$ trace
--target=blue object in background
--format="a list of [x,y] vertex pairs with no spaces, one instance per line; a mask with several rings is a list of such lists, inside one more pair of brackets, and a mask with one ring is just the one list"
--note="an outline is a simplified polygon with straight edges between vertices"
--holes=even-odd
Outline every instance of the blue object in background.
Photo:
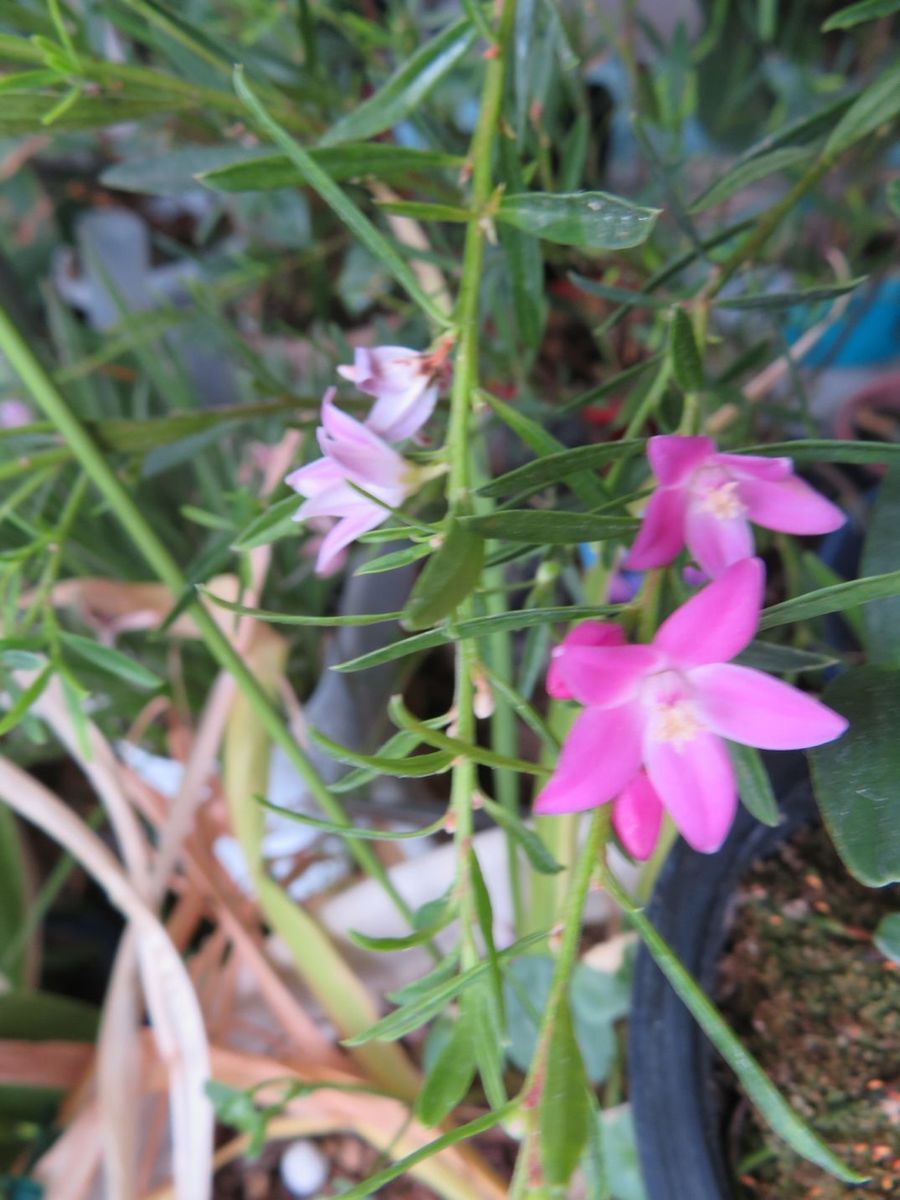
[[[900,277],[890,277],[870,286],[863,285],[851,299],[846,310],[801,360],[803,366],[813,368],[836,367],[868,367],[885,365],[900,360]],[[793,310],[794,316],[787,326],[788,343],[794,343],[822,314],[816,307],[806,306]]]

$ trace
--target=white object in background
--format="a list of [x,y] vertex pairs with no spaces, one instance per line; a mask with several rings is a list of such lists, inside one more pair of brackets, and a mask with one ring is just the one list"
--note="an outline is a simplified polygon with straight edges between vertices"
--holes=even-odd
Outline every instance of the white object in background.
[[329,1165],[325,1156],[313,1140],[301,1139],[292,1143],[285,1152],[280,1162],[280,1174],[283,1185],[295,1197],[306,1197],[317,1193],[325,1183],[329,1174]]

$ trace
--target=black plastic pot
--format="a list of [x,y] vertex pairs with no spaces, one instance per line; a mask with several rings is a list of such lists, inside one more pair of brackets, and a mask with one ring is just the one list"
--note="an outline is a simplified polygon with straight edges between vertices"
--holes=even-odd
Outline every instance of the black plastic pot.
[[[713,1070],[716,1053],[643,947],[635,964],[629,1037],[630,1091],[638,1149],[648,1200],[733,1200],[734,1192],[725,1152],[728,1107]],[[713,995],[717,965],[728,935],[737,885],[752,863],[775,853],[798,829],[816,822],[817,812],[809,783],[805,759],[800,753],[765,756],[784,819],[776,828],[761,825],[742,808],[724,845],[716,855],[696,854],[682,840],[674,847],[660,875],[648,911],[649,918],[707,994]]]

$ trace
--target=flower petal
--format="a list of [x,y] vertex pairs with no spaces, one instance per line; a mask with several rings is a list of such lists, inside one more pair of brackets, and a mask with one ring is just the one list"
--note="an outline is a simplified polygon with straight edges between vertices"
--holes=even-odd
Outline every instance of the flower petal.
[[358,389],[368,394],[376,396],[402,393],[419,377],[423,375],[423,355],[409,348],[397,346],[382,346],[373,348],[359,347],[354,350],[354,362],[352,366],[338,366],[338,373],[355,384]]
[[642,524],[632,547],[621,563],[625,569],[642,570],[668,565],[677,555],[684,545],[684,529],[686,502],[685,492],[677,488],[660,488],[651,495],[643,515]]
[[790,457],[769,457],[738,454],[720,453],[713,456],[712,463],[727,469],[729,475],[735,479],[755,479],[774,482],[786,479],[793,474],[793,463]]
[[662,665],[662,656],[653,647],[645,645],[597,646],[570,646],[564,647],[554,662],[558,676],[573,698],[582,704],[606,708],[618,706],[631,699],[646,675]]
[[362,486],[373,485],[402,490],[403,480],[409,469],[408,462],[377,435],[326,399],[322,409],[322,425],[316,433],[322,453],[337,463]]
[[709,727],[722,736],[743,744],[763,749],[778,750],[797,749],[820,745],[840,737],[848,725],[846,719],[816,699],[785,683],[757,670],[732,664],[713,664],[694,669],[689,674],[697,710]]
[[744,480],[739,485],[739,494],[751,520],[760,526],[782,532],[811,535],[830,532],[842,526],[846,520],[846,515],[802,479],[792,477],[779,482]]
[[303,496],[310,497],[343,482],[343,473],[338,465],[328,458],[321,458],[296,469],[285,478],[285,484]]
[[643,861],[650,857],[657,843],[662,820],[663,808],[658,795],[644,772],[640,772],[623,790],[613,803],[612,824],[616,834],[626,850],[633,858]]
[[680,743],[646,739],[645,758],[649,778],[679,831],[691,847],[703,853],[711,853],[719,849],[726,836],[735,815],[737,798],[734,774],[728,753],[721,739],[712,733],[698,733],[688,741]]
[[674,435],[657,435],[649,439],[647,445],[647,456],[654,474],[662,485],[679,485],[696,469],[703,464],[716,452],[715,443],[707,437]]
[[563,640],[552,652],[546,680],[546,688],[549,695],[556,699],[571,699],[572,695],[559,669],[558,661],[570,647],[578,646],[622,645],[625,641],[624,631],[617,625],[597,620],[586,620],[569,631]]
[[762,605],[765,573],[762,562],[757,558],[748,558],[728,568],[716,579],[691,598],[664,621],[653,640],[653,646],[664,652],[672,663],[685,668],[730,660],[750,642],[756,630]]
[[703,508],[702,501],[690,501],[687,506],[685,526],[686,542],[692,556],[706,573],[714,578],[722,573],[728,566],[752,556],[754,548],[753,537],[746,517],[742,514],[729,517],[721,517]]
[[619,793],[638,771],[641,757],[641,713],[635,704],[610,710],[585,709],[574,722],[565,740],[556,770],[535,801],[534,810],[538,815],[582,811],[607,802]]
[[388,515],[382,510],[371,504],[365,509],[342,518],[326,535],[319,548],[315,569],[317,575],[328,575],[340,562],[343,550],[362,534],[377,527]]
[[387,442],[397,442],[406,440],[416,434],[432,415],[438,396],[438,387],[428,386],[427,379],[423,378],[398,395],[384,393],[378,398],[366,420],[366,425]]

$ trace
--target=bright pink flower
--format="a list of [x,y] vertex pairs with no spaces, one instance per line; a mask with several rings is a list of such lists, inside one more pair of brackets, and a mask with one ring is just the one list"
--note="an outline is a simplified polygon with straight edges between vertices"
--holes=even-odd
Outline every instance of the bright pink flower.
[[648,501],[639,535],[623,564],[630,569],[646,569],[668,565],[686,544],[693,558],[708,575],[715,577],[730,565],[753,555],[754,549],[750,521],[767,528],[792,534],[818,534],[833,531],[846,521],[843,513],[793,473],[792,459],[718,453],[711,438],[664,435],[648,439],[647,455],[659,485]]
[[764,570],[760,559],[749,558],[733,565],[669,616],[649,645],[627,645],[611,626],[591,621],[573,630],[557,650],[548,678],[548,688],[554,696],[574,699],[585,706],[570,729],[555,772],[536,800],[536,813],[578,812],[613,800],[613,824],[627,850],[637,858],[647,857],[655,844],[664,807],[690,845],[703,853],[718,850],[731,824],[737,804],[735,779],[724,738],[764,749],[795,749],[823,744],[843,734],[847,720],[812,697],[761,672],[728,662],[750,642],[757,628],[763,598]]
[[[333,403],[334,389],[329,389],[323,401],[322,424],[316,434],[324,456],[296,470],[285,478],[287,485],[306,498],[295,515],[295,521],[326,517],[339,519],[320,543],[316,565],[317,574],[327,575],[340,562],[343,550],[362,534],[380,525],[390,514],[376,499],[393,508],[398,507],[418,486],[423,473],[370,429],[335,407]],[[375,499],[362,495],[352,484],[362,488]]]
[[434,409],[438,394],[437,379],[442,369],[447,350],[440,349],[432,354],[421,353],[404,347],[387,346],[374,348],[356,348],[353,366],[338,366],[338,373],[355,384],[362,392],[377,397],[365,424],[388,442],[402,441],[414,435],[426,422]]

